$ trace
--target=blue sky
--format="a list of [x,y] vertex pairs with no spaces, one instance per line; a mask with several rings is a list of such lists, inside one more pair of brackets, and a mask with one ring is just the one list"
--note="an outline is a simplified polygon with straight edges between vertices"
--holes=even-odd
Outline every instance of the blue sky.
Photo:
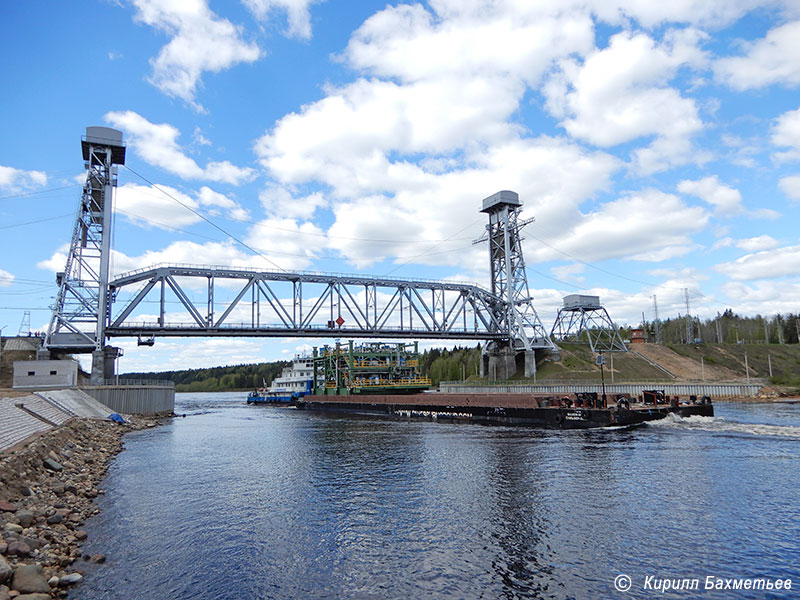
[[[87,125],[104,125],[122,130],[128,145],[127,168],[120,169],[114,230],[114,269],[117,273],[164,262],[294,269],[487,282],[487,248],[470,244],[484,229],[480,200],[502,188],[519,192],[526,217],[537,218],[524,232],[529,284],[541,319],[549,328],[565,294],[597,293],[615,321],[631,324],[653,317],[653,294],[663,317],[685,312],[683,288],[688,288],[693,313],[705,318],[729,308],[742,314],[799,312],[800,250],[797,232],[800,192],[800,5],[797,1],[679,0],[669,3],[628,0],[493,2],[444,0],[419,4],[288,0],[39,2],[11,3],[0,9],[3,92],[0,96],[0,328],[15,334],[27,309],[34,329],[45,329],[55,291],[54,272],[62,270],[84,172],[78,144]],[[116,340],[125,350],[122,371],[196,367],[286,358],[310,341],[241,339],[159,340],[153,348],[137,348],[135,340]],[[240,245],[150,185],[146,178],[261,253]]]

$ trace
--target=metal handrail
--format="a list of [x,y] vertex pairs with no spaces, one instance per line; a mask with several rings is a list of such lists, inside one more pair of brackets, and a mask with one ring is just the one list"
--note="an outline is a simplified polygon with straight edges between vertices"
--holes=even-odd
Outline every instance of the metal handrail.
[[[129,379],[118,377],[119,378],[108,379],[104,379],[101,385],[104,386],[158,386],[175,388],[175,383],[170,380],[138,379]],[[88,385],[83,387],[92,387],[93,383]]]
[[[120,279],[162,268],[200,269],[258,273],[284,275],[288,272],[293,274],[315,276],[348,277],[362,279],[371,277],[361,274],[299,270],[295,271],[280,271],[249,267],[193,264],[183,263],[158,263],[153,265],[136,269],[115,275],[114,279]],[[413,282],[428,283],[446,283],[452,285],[459,285],[472,286],[488,293],[491,293],[485,286],[471,282],[448,281],[444,282],[440,280],[414,278]],[[408,281],[409,278],[386,276],[373,278],[391,281]]]

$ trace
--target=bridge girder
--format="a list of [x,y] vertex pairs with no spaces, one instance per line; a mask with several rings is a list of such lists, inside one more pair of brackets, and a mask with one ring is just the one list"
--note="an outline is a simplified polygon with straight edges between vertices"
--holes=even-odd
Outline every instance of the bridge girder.
[[[506,322],[508,312],[505,301],[480,286],[459,283],[300,272],[293,273],[234,268],[185,265],[162,265],[117,276],[110,284],[112,301],[128,288],[138,286],[138,290],[124,303],[117,302],[106,329],[107,336],[209,337],[213,336],[285,337],[290,336],[313,337],[401,337],[429,339],[509,340],[509,328]],[[236,284],[236,292],[231,300],[216,303],[217,289],[223,281],[226,288]],[[179,304],[181,321],[171,321],[165,307],[168,302]],[[141,317],[144,302],[158,303],[157,314]],[[197,279],[206,280],[204,298],[193,301],[192,296],[201,286],[196,285]]]

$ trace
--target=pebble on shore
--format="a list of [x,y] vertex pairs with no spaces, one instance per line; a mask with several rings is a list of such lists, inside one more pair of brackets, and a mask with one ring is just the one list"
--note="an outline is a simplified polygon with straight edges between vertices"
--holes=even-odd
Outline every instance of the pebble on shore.
[[[103,491],[97,488],[113,458],[122,448],[122,436],[125,432],[157,425],[156,418],[134,417],[123,426],[114,422],[75,418],[64,425],[34,439],[23,447],[0,456],[0,575],[0,600],[44,600],[67,597],[66,587],[80,582],[83,578],[80,567],[75,564],[82,556],[81,547],[87,536],[80,526],[98,510],[92,501]],[[98,564],[106,560],[103,555],[95,555],[89,559]]]

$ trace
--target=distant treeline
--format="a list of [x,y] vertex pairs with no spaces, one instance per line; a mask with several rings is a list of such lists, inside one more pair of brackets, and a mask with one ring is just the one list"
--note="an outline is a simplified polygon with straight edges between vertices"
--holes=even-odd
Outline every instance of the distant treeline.
[[173,381],[176,385],[176,392],[210,392],[254,389],[271,383],[273,379],[281,373],[282,369],[291,363],[285,361],[243,365],[161,372],[133,373],[120,374],[120,379],[152,379]]
[[[800,333],[800,315],[791,313],[785,315],[744,317],[735,314],[730,308],[714,318],[702,320],[695,317],[690,318],[692,339],[687,339],[687,317],[669,318],[661,321],[661,329],[662,343],[694,343],[698,341],[709,343],[754,343],[797,344]],[[648,341],[656,342],[656,325],[654,321],[647,321],[644,325]]]

